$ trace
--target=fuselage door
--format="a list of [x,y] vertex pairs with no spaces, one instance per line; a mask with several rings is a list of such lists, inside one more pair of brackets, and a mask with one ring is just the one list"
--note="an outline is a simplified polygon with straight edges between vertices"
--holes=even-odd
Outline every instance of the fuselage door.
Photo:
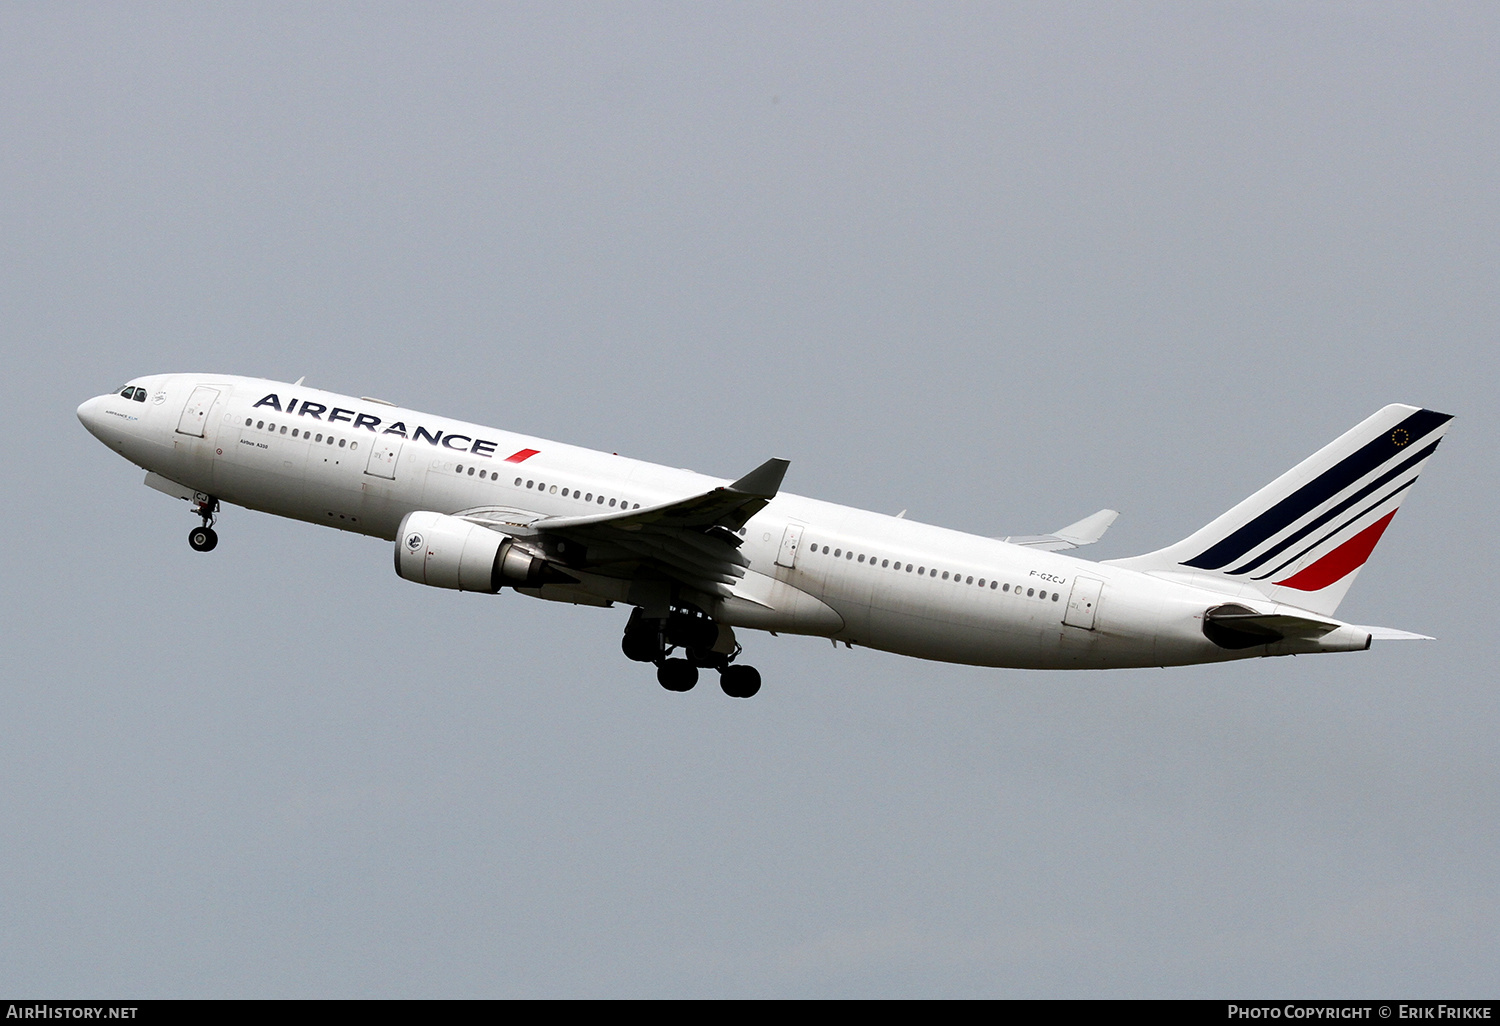
[[1097,608],[1104,581],[1094,578],[1082,576],[1075,578],[1063,622],[1068,625],[1090,630],[1094,629]]
[[801,541],[804,525],[795,523],[789,525],[785,530],[776,561],[777,565],[788,568],[794,568],[801,545]]
[[203,438],[209,410],[219,395],[219,390],[206,386],[198,386],[192,392],[182,413],[176,431],[182,434]]
[[366,469],[366,474],[382,478],[394,480],[402,441],[398,436],[385,436],[374,441]]

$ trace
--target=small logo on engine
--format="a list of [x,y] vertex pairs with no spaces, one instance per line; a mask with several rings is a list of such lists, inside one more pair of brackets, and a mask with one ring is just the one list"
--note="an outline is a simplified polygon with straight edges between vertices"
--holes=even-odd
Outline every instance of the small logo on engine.
[[406,545],[409,550],[414,552],[423,546],[423,537],[418,533],[411,533],[406,540]]

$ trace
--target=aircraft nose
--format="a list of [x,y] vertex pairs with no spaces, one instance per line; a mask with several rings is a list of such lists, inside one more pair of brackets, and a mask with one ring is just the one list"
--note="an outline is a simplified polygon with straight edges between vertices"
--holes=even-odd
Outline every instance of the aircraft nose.
[[82,403],[77,409],[77,417],[83,425],[90,433],[103,440],[102,426],[103,416],[101,409],[105,397],[97,396]]

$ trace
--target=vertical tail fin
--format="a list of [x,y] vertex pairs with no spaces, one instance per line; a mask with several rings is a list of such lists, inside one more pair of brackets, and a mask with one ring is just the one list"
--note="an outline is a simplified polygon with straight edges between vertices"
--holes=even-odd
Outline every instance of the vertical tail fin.
[[1388,405],[1188,538],[1153,553],[1109,562],[1132,569],[1193,578],[1204,587],[1239,595],[1257,595],[1327,615],[1334,612],[1447,429],[1452,416],[1406,405]]

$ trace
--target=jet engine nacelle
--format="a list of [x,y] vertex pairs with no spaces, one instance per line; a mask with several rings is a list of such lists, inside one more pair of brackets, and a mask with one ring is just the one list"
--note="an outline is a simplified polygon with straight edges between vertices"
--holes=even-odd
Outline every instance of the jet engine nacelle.
[[503,586],[537,587],[558,578],[571,581],[551,568],[546,561],[517,546],[512,538],[460,518],[429,511],[416,511],[406,515],[401,522],[395,545],[395,564],[398,575],[407,580],[431,586],[468,591],[496,592]]

